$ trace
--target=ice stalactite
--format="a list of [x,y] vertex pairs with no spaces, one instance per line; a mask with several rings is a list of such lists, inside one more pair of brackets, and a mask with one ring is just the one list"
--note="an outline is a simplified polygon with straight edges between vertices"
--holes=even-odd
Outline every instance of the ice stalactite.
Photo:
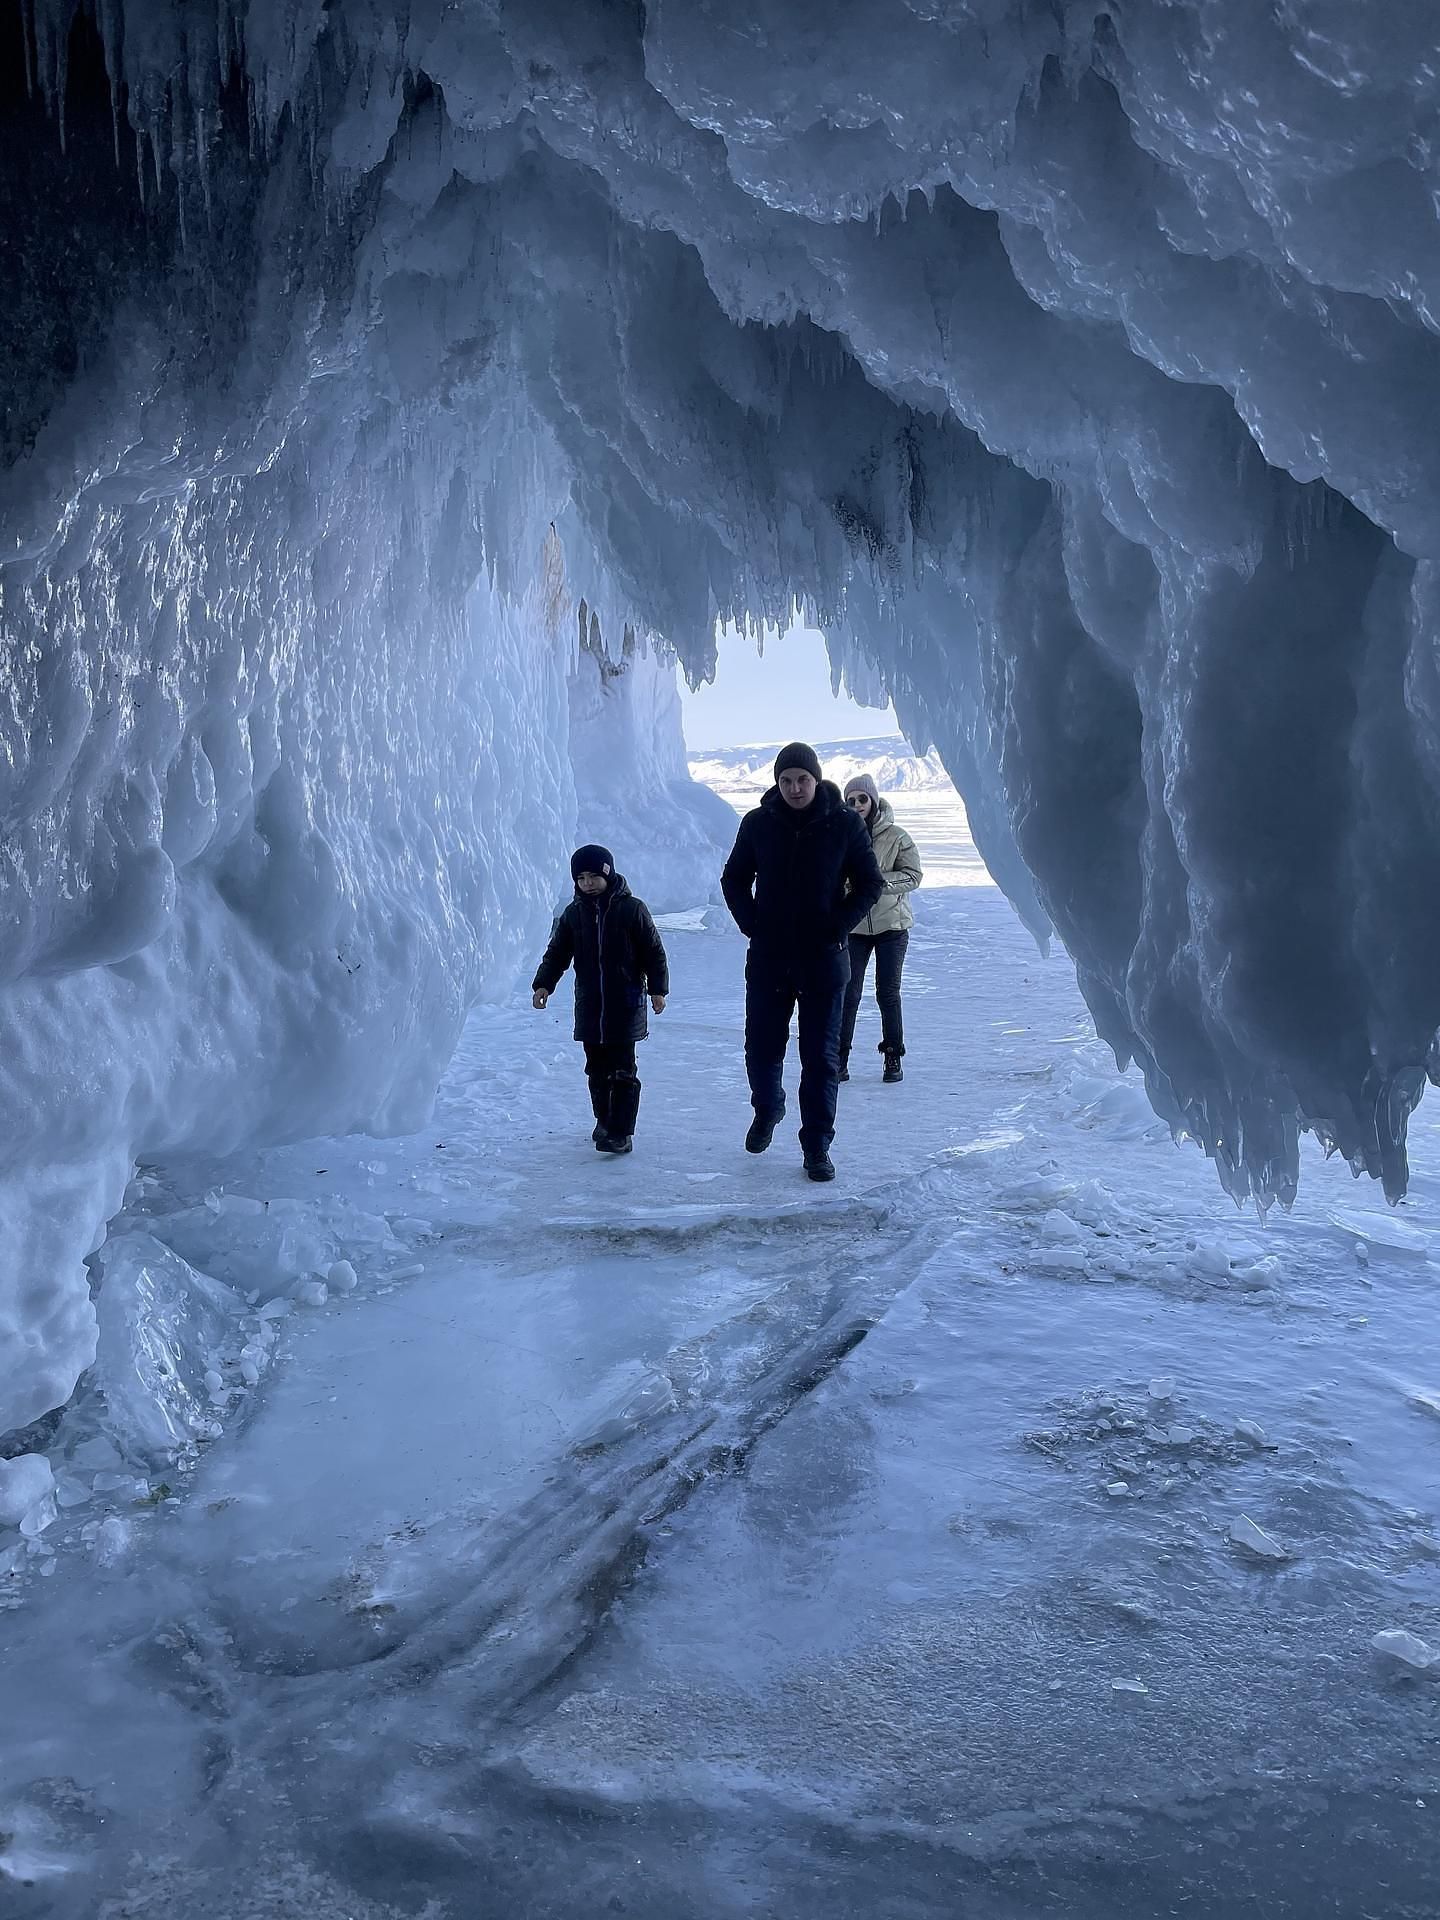
[[[433,1073],[468,997],[505,978],[575,804],[567,701],[574,628],[547,623],[543,548],[551,523],[611,658],[628,631],[707,671],[716,617],[780,619],[802,603],[953,770],[991,868],[1036,932],[1059,929],[1105,1037],[1143,1065],[1157,1110],[1204,1145],[1235,1195],[1290,1196],[1305,1127],[1401,1192],[1406,1128],[1440,1025],[1436,616],[1440,257],[1433,150],[1440,30],[1423,0],[1258,8],[1246,0],[980,0],[955,8],[768,0],[737,23],[720,5],[312,0],[14,0],[1,10],[5,233],[19,291],[6,307],[3,520],[4,1097],[21,1126],[4,1166],[8,1244],[26,1249],[5,1284],[3,1394],[28,1411],[60,1395],[87,1354],[83,1255],[136,1149],[309,1126],[399,1123]],[[513,810],[504,851],[469,784],[488,759]],[[38,1212],[17,1197],[42,1165],[55,1190]],[[331,1074],[297,1070],[321,1035]]]

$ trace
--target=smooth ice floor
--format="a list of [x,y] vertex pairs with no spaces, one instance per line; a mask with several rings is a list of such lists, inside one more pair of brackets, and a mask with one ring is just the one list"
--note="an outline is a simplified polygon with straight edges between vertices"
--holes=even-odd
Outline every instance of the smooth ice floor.
[[[1413,1675],[1370,1643],[1400,1627],[1440,1648],[1440,1359],[1433,1336],[1440,1160],[1432,1101],[1418,1115],[1413,1196],[1399,1212],[1313,1153],[1295,1214],[1262,1226],[1226,1201],[1200,1155],[1174,1147],[1092,1039],[1065,958],[1041,959],[991,888],[927,889],[907,971],[907,1081],[881,1087],[873,1003],[864,1012],[828,1190],[804,1181],[790,1121],[764,1159],[747,1158],[739,1031],[742,942],[726,930],[670,929],[675,997],[641,1054],[645,1096],[635,1154],[618,1163],[596,1155],[567,999],[476,1013],[427,1133],[402,1141],[312,1141],[243,1162],[148,1169],[131,1221],[203,1261],[205,1221],[222,1222],[229,1259],[250,1215],[196,1210],[203,1194],[350,1204],[357,1292],[283,1318],[274,1368],[230,1406],[223,1435],[139,1504],[104,1486],[65,1511],[11,1581],[3,1635],[0,1914],[17,1916],[566,1918],[596,1915],[1142,1920],[1161,1915],[1400,1920],[1440,1905],[1440,1675]],[[1286,1557],[1266,1560],[1230,1537],[1246,1518]]]

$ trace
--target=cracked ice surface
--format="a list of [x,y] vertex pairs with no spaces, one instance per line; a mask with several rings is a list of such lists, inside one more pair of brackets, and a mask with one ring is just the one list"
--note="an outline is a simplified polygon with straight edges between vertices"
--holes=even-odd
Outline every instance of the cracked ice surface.
[[[1440,1010],[1436,746],[1437,235],[1433,140],[1440,30],[1423,0],[1258,8],[1250,0],[754,6],[651,4],[104,0],[74,26],[69,0],[4,11],[4,228],[17,288],[5,309],[0,817],[5,821],[0,1102],[16,1123],[0,1168],[0,1426],[63,1400],[94,1348],[83,1269],[137,1155],[416,1119],[473,998],[505,987],[554,890],[548,873],[577,814],[567,700],[586,642],[615,662],[656,636],[705,673],[716,615],[784,620],[798,598],[859,684],[881,687],[958,781],[988,865],[1030,926],[1062,934],[1103,1038],[1141,1064],[1158,1113],[1205,1144],[1233,1192],[1289,1197],[1307,1124],[1396,1193]],[[673,856],[695,864],[707,837],[699,813]]]
[[[48,1441],[56,1498],[27,1534],[0,1533],[0,1902],[8,1920],[297,1920],[577,1920],[577,1916],[922,1920],[1153,1920],[1416,1920],[1434,1910],[1440,1601],[1433,1312],[1440,1122],[1418,1115],[1408,1243],[1358,1237],[1398,1222],[1337,1163],[1315,1165],[1293,1211],[1258,1228],[1156,1124],[1134,1074],[1105,1080],[1063,955],[1039,958],[993,888],[922,889],[907,974],[907,1080],[882,1086],[869,1002],[840,1106],[836,1184],[818,1196],[802,1176],[792,1117],[763,1158],[743,1152],[744,1076],[735,1041],[744,947],[729,927],[669,931],[675,995],[642,1051],[645,1098],[633,1156],[597,1156],[564,1001],[538,1016],[523,993],[472,1013],[428,1129],[380,1144],[351,1136],[153,1168],[135,1184],[105,1252],[105,1295],[149,1271],[160,1302],[268,1296],[210,1336],[220,1438],[126,1467],[106,1435],[154,1446],[134,1416],[175,1406],[175,1382],[104,1411],[81,1395]],[[302,1305],[289,1278],[323,1266],[348,1296]]]

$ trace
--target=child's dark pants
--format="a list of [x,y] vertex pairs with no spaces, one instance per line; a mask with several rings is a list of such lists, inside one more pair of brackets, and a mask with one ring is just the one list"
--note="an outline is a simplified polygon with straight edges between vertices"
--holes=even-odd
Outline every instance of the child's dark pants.
[[628,1137],[634,1133],[638,1112],[641,1087],[636,1066],[635,1042],[593,1043],[586,1041],[584,1045],[586,1071],[595,1119],[603,1130],[617,1137]]

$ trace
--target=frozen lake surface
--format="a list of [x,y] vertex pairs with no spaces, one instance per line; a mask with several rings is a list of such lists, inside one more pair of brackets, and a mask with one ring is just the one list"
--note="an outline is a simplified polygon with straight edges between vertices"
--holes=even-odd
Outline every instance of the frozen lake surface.
[[[746,1157],[739,936],[683,915],[670,928],[674,997],[640,1056],[645,1098],[633,1156],[597,1156],[565,990],[542,1016],[522,1002],[473,1015],[427,1132],[402,1140],[315,1140],[241,1161],[145,1169],[112,1247],[158,1248],[280,1306],[213,1394],[217,1435],[172,1464],[116,1456],[101,1411],[84,1401],[40,1437],[66,1497],[52,1525],[5,1556],[0,1910],[8,1920],[582,1916],[1146,1920],[1156,1916],[1379,1920],[1434,1914],[1440,1859],[1440,1679],[1373,1647],[1378,1632],[1403,1630],[1440,1649],[1440,1359],[1434,1335],[1440,1156],[1432,1099],[1417,1116],[1412,1197],[1397,1211],[1313,1152],[1293,1215],[1238,1215],[1198,1152],[1175,1147],[1091,1035],[1067,960],[1040,957],[995,889],[966,880],[964,828],[919,794],[912,824],[941,886],[922,890],[906,979],[907,1081],[881,1086],[873,1002],[864,1010],[827,1190],[806,1183],[792,1134]],[[346,1259],[358,1283],[306,1307],[286,1273]]]

